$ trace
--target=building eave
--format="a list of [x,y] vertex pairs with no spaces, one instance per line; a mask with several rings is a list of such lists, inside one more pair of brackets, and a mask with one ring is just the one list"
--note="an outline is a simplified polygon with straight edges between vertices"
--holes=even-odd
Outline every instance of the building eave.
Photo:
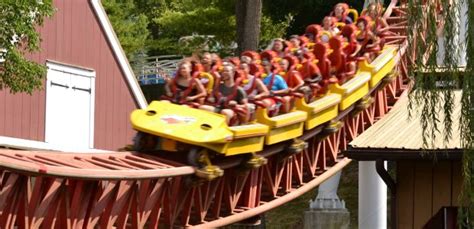
[[430,160],[438,160],[442,161],[449,160],[453,160],[457,161],[462,159],[463,155],[463,149],[446,149],[426,150],[420,149],[416,150],[412,149],[401,149],[379,148],[356,148],[349,146],[348,149],[343,152],[346,157],[356,160],[361,161],[365,161],[386,160],[390,161],[411,160],[423,161]]

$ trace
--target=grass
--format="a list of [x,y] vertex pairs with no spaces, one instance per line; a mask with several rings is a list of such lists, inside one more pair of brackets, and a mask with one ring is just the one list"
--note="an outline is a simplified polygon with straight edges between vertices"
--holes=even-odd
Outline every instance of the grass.
[[[266,213],[265,220],[266,227],[270,229],[275,228],[279,229],[294,228],[303,228],[304,217],[304,212],[309,209],[309,201],[317,196],[317,188],[306,193],[293,201]],[[349,211],[351,215],[351,228],[357,228],[358,210],[357,201],[358,203],[358,165],[356,162],[352,162],[343,170],[339,186],[338,195],[340,198],[346,202],[346,207]]]

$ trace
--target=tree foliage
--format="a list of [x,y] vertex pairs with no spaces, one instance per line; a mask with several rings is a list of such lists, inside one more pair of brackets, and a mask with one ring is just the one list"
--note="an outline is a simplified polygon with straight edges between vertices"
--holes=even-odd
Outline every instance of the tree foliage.
[[[436,1],[427,1],[423,7],[423,0],[409,0],[408,5],[408,52],[410,56],[409,73],[414,83],[413,88],[410,93],[410,99],[411,105],[416,104],[422,106],[421,118],[424,146],[428,147],[432,146],[437,134],[444,130],[444,140],[447,141],[452,138],[459,138],[464,149],[463,160],[463,172],[464,180],[461,201],[463,207],[460,212],[460,224],[464,228],[474,228],[474,135],[474,47],[474,2],[469,0],[453,1],[446,0]],[[453,125],[454,101],[453,90],[462,89],[460,135],[454,135]],[[466,64],[464,71],[461,76],[459,69],[461,61],[460,50],[466,50]],[[466,37],[458,36],[461,26],[467,26]],[[438,57],[439,44],[444,44],[444,56]],[[458,19],[462,16],[467,16],[467,25],[462,25]],[[462,4],[466,4],[467,12],[461,12]],[[443,69],[443,77],[439,78],[439,69]],[[439,30],[444,39],[439,43]],[[440,82],[444,84],[442,88],[438,87]]]
[[12,93],[25,92],[32,93],[32,91],[42,87],[42,81],[47,69],[43,66],[28,60],[23,56],[28,52],[38,51],[40,48],[40,37],[35,28],[43,23],[45,17],[51,16],[54,11],[51,0],[35,1],[2,0],[0,3],[0,23],[3,27],[0,30],[0,58],[3,62],[0,65],[0,89],[9,88]]
[[468,20],[466,36],[466,49],[467,57],[466,55],[467,64],[463,78],[457,78],[457,74],[453,76],[454,80],[458,79],[462,84],[463,95],[462,98],[461,133],[462,146],[466,149],[463,156],[463,171],[464,179],[462,200],[467,201],[467,208],[460,213],[462,220],[468,220],[466,223],[466,228],[474,228],[474,1],[462,0],[467,6],[467,22]]
[[[188,55],[195,51],[203,48],[202,43],[206,40],[210,49],[223,55],[232,55],[235,48],[236,34],[235,0],[177,0],[168,3],[164,2],[161,6],[161,10],[155,12],[152,19],[154,24],[151,29],[153,39],[150,43],[152,54],[181,54]],[[266,43],[272,38],[283,36],[289,24],[287,17],[279,21],[271,19],[268,15],[262,15],[260,43]],[[196,36],[196,43],[186,46],[179,42],[179,38],[192,35],[211,36],[213,38],[202,39],[202,37]]]
[[[235,35],[235,19],[232,15],[232,11],[221,1],[214,0],[208,1],[200,1],[178,0],[164,5],[163,9],[154,13],[152,20],[156,25],[152,31],[153,39],[149,42],[151,50],[154,54],[184,54],[188,55],[195,49],[202,49],[201,45],[207,40],[210,45],[218,43],[224,46],[228,46],[233,42]],[[180,38],[195,35],[196,40],[192,41],[186,45],[179,41]],[[208,40],[203,36],[211,36]]]
[[337,0],[300,0],[296,1],[284,0],[263,0],[264,15],[268,15],[272,21],[285,21],[285,17],[288,15],[292,15],[292,19],[286,31],[286,35],[299,34],[303,33],[305,26],[316,23],[320,24],[322,21],[324,16],[329,15],[335,5],[340,2],[345,2],[352,8],[356,9],[360,12],[362,8],[364,1],[356,0],[343,0],[345,1]]
[[129,59],[132,59],[137,54],[145,51],[146,42],[149,36],[149,32],[147,28],[149,21],[147,15],[140,11],[134,0],[103,0],[102,2],[117,34],[121,44]]
[[[147,31],[149,35],[142,47],[149,55],[159,55],[176,54],[191,55],[194,51],[206,48],[224,55],[232,55],[235,48],[236,35],[235,0],[120,0],[121,4],[127,3],[128,6],[133,5],[133,7],[120,6],[121,5],[116,3],[111,5],[105,2],[119,2],[119,0],[103,0],[105,7],[115,29],[122,42],[123,37],[134,37],[128,33],[117,28],[126,22],[127,17],[117,16],[117,14],[124,15],[124,14],[143,15],[148,19]],[[285,34],[291,20],[290,14],[286,13],[281,18],[275,19],[269,15],[264,14],[261,20],[261,29],[260,44],[264,47],[272,38],[281,37]],[[183,43],[178,41],[184,37],[194,37]],[[138,47],[133,47],[130,49],[125,48],[127,53],[133,52]],[[114,10],[114,5],[119,5],[121,10]],[[141,43],[135,42],[135,44],[143,44]],[[132,13],[120,12],[127,11]]]

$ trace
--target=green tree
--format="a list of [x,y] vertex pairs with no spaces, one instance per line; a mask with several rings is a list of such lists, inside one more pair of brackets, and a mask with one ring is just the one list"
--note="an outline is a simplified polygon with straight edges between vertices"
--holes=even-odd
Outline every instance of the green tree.
[[156,11],[152,20],[155,25],[152,30],[153,38],[149,44],[155,54],[183,54],[188,55],[201,44],[196,44],[187,46],[179,42],[180,38],[193,35],[213,36],[212,40],[218,42],[222,45],[227,46],[233,42],[235,34],[235,20],[232,14],[221,1],[212,0],[210,1],[201,1],[177,0],[164,5],[160,11]]
[[148,17],[142,12],[139,9],[133,0],[103,0],[102,2],[112,24],[114,29],[117,34],[121,44],[129,59],[133,59],[135,55],[146,51],[146,42],[149,36],[148,26],[149,22]]
[[27,52],[32,52],[40,50],[40,37],[35,28],[43,23],[45,17],[51,16],[54,11],[51,0],[35,1],[2,0],[0,3],[0,23],[3,27],[0,30],[0,89],[9,88],[12,93],[23,92],[27,92],[31,94],[33,91],[42,87],[42,80],[46,73],[46,68],[43,66],[28,60],[23,56]]
[[[107,12],[123,46],[128,55],[135,50],[146,50],[149,55],[181,54],[189,55],[198,49],[209,48],[224,55],[232,55],[236,40],[236,23],[235,8],[236,0],[113,0],[103,0]],[[260,43],[266,45],[271,38],[283,36],[291,18],[283,15],[282,19],[275,20],[268,16],[263,15],[261,22]],[[144,25],[135,23],[130,29],[130,18],[136,20],[138,16],[147,18],[148,23],[143,30]],[[149,35],[144,42],[133,40],[140,37],[136,33],[142,31],[148,32]],[[192,36],[196,39],[181,44],[178,39]],[[130,32],[132,28],[135,32]],[[131,48],[127,48],[129,43]]]
[[[160,11],[155,11],[155,15],[153,19],[154,26],[152,31],[153,39],[151,46],[154,54],[174,54],[178,53],[188,55],[198,47],[192,45],[187,47],[182,45],[178,41],[180,37],[196,34],[201,35],[214,35],[213,42],[221,44],[218,50],[214,50],[224,55],[234,55],[233,51],[225,48],[235,47],[237,26],[235,12],[236,0],[196,0],[192,1],[188,0],[177,0],[170,3],[163,3]],[[292,17],[285,17],[281,20],[274,20],[264,14],[261,19],[260,44],[266,45],[271,38],[280,37],[284,35]]]
[[320,24],[325,16],[329,15],[335,5],[340,2],[345,2],[352,8],[356,9],[360,12],[362,8],[364,1],[358,0],[347,0],[343,1],[339,0],[301,0],[297,1],[285,0],[263,0],[263,4],[264,14],[271,18],[272,21],[285,21],[285,17],[292,14],[292,18],[285,35],[302,34],[307,26],[314,23]]

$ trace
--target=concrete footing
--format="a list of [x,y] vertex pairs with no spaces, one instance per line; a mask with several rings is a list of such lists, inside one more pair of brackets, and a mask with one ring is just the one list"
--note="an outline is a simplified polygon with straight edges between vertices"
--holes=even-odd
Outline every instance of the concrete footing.
[[304,229],[346,229],[350,228],[350,213],[346,208],[344,200],[339,199],[337,195],[337,191],[341,175],[340,171],[333,176],[321,184],[318,190],[318,194],[315,200],[309,203],[310,210],[306,211],[304,215]]
[[304,228],[307,229],[350,229],[350,214],[347,209],[311,209],[313,210],[306,211],[304,215]]

